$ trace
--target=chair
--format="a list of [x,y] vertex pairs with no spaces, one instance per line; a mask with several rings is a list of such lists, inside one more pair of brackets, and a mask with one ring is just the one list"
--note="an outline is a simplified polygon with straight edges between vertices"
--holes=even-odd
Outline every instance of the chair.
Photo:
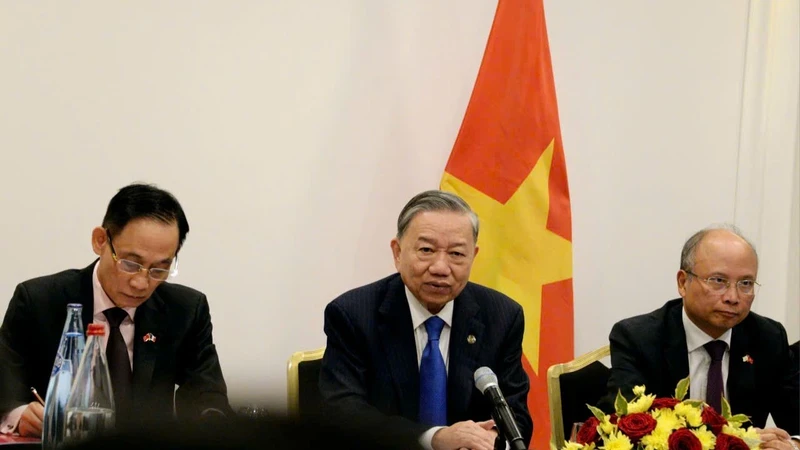
[[322,403],[322,398],[318,388],[319,376],[325,347],[314,350],[296,352],[288,359],[287,373],[288,414],[292,417],[298,418],[304,416],[313,415],[318,412]]
[[551,450],[560,450],[565,444],[565,436],[569,436],[573,423],[585,421],[591,414],[586,405],[596,406],[598,402],[607,392],[607,382],[611,371],[600,360],[610,355],[610,349],[607,345],[580,356],[573,360],[565,363],[553,365],[548,369],[547,378],[549,405],[551,424],[551,435],[550,444]]

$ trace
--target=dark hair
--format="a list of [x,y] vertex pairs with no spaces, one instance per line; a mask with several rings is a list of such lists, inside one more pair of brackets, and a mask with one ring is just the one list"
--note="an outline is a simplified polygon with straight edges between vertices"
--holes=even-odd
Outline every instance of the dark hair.
[[181,248],[189,230],[189,225],[183,210],[177,199],[170,193],[150,184],[134,183],[120,189],[109,202],[102,224],[112,237],[118,235],[130,221],[141,218],[156,220],[169,225],[177,224],[179,232],[178,250]]

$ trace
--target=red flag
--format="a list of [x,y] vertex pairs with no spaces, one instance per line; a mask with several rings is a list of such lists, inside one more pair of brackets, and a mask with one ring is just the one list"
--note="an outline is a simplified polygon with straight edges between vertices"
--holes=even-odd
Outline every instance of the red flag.
[[548,366],[573,359],[574,344],[572,286],[571,211],[564,155],[562,145],[553,75],[542,0],[500,0],[476,82],[464,119],[442,179],[441,188],[461,195],[475,210],[481,219],[480,252],[473,267],[472,280],[505,293],[521,304],[525,312],[526,328],[523,343],[523,364],[531,379],[531,391],[527,401],[536,427],[531,447],[541,449],[549,447],[550,429],[546,383],[546,373]]

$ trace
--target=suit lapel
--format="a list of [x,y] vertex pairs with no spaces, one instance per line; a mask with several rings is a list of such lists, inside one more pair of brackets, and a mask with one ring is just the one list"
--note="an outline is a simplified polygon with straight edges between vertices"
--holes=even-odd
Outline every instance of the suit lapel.
[[[163,336],[164,324],[166,317],[163,301],[155,291],[150,299],[137,308],[135,316],[134,348],[133,357],[133,379],[134,399],[141,398],[150,386],[153,372],[159,349],[163,343],[158,339]],[[145,335],[155,336],[155,341],[149,340],[145,342]]]
[[419,374],[413,325],[402,279],[398,276],[390,281],[388,291],[379,309],[380,321],[378,326],[381,341],[395,388],[400,412],[404,417],[416,419],[418,415],[419,405]]
[[97,260],[87,267],[81,270],[80,275],[80,285],[74,299],[73,299],[68,302],[80,303],[82,306],[81,318],[85,331],[93,321],[94,290],[93,281],[93,273],[95,264],[99,261]]
[[755,362],[749,357],[749,340],[741,324],[732,329],[731,344],[729,355],[727,386],[727,397],[732,406],[733,411],[748,411],[751,409],[745,406],[752,398],[756,398],[758,394],[755,390],[755,375],[754,366]]
[[667,342],[665,342],[665,360],[667,368],[666,386],[662,386],[664,393],[672,393],[679,380],[689,376],[688,352],[687,348],[686,335],[682,320],[682,302],[678,302],[677,307],[673,307],[666,312],[667,316]]
[[480,308],[467,286],[454,301],[453,318],[449,346],[448,389],[448,422],[452,423],[463,418],[473,395],[475,391],[473,384],[473,374],[477,367],[478,356],[482,347],[483,339],[484,324],[478,319],[477,314]]

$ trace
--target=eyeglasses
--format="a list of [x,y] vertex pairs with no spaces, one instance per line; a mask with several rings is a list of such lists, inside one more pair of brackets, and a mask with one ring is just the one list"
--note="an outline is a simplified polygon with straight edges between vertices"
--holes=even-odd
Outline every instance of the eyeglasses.
[[170,275],[175,276],[177,275],[177,255],[171,269],[155,268],[146,268],[140,264],[126,259],[119,259],[116,254],[110,233],[106,230],[107,235],[112,256],[118,267],[122,271],[129,274],[137,274],[142,271],[147,271],[149,277],[154,280],[159,281],[165,281]]
[[[721,276],[711,276],[703,279],[693,272],[687,270],[685,272],[703,282],[712,292],[720,294],[725,292],[731,287],[731,281]],[[746,279],[735,282],[738,293],[744,296],[754,296],[760,284],[754,280]]]

